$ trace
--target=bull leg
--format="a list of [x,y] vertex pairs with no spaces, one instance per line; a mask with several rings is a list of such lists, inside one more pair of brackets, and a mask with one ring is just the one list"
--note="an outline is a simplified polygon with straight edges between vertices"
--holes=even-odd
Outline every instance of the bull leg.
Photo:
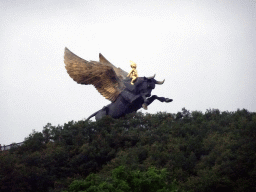
[[151,96],[150,98],[146,99],[142,106],[143,108],[147,110],[147,106],[151,104],[155,99],[159,100],[161,102],[168,102],[166,103],[171,102],[174,100],[167,98],[163,97],[159,97],[155,95]]

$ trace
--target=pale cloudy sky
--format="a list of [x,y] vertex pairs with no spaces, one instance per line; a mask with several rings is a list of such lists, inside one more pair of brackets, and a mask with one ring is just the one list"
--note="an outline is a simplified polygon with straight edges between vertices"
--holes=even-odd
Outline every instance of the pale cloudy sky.
[[256,0],[161,0],[157,1],[151,0],[74,0],[70,1],[56,0],[39,1],[33,0],[1,0],[0,5],[0,131],[0,144],[7,145],[13,142],[21,142],[34,130],[41,131],[48,122],[57,125],[73,120],[77,121],[84,119],[110,102],[101,96],[93,86],[79,85],[70,78],[64,67],[63,58],[64,48],[68,47],[74,53],[87,60],[97,60],[100,51],[110,62],[128,72],[130,71],[129,61],[132,60],[137,63],[139,76],[150,76],[156,73],[156,80],[166,80],[162,86],[157,86],[153,94],[174,99],[172,103],[167,104],[156,101],[150,105],[148,111],[142,110],[143,112],[154,113],[161,111],[171,113],[176,113],[184,107],[191,111],[196,110],[204,112],[208,109],[213,108],[223,111],[236,111],[238,108],[256,112],[256,88],[255,84],[256,64]]

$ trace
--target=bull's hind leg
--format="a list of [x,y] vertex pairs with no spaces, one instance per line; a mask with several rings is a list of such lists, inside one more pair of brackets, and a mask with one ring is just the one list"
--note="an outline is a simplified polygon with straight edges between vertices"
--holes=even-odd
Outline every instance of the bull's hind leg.
[[171,102],[174,100],[172,99],[171,99],[163,97],[159,97],[155,95],[151,96],[150,98],[146,99],[147,100],[143,103],[142,107],[145,109],[147,109],[147,106],[151,104],[155,99],[159,100],[161,102],[168,102],[166,103]]

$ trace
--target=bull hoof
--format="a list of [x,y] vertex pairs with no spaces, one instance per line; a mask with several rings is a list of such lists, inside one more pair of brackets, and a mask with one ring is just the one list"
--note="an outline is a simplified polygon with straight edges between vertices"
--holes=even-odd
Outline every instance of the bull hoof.
[[166,98],[166,102],[172,102],[173,100],[174,99],[170,99]]
[[143,103],[142,106],[145,110],[149,109],[147,108],[147,104]]

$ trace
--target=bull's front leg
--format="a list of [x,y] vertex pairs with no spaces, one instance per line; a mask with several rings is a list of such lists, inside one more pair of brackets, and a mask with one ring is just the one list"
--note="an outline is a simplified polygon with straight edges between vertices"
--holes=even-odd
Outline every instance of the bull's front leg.
[[161,102],[168,102],[166,103],[171,102],[174,100],[172,99],[171,99],[163,97],[159,97],[156,95],[154,95],[149,98],[144,100],[144,102],[142,106],[143,108],[147,110],[147,106],[151,104],[155,99],[159,100]]

